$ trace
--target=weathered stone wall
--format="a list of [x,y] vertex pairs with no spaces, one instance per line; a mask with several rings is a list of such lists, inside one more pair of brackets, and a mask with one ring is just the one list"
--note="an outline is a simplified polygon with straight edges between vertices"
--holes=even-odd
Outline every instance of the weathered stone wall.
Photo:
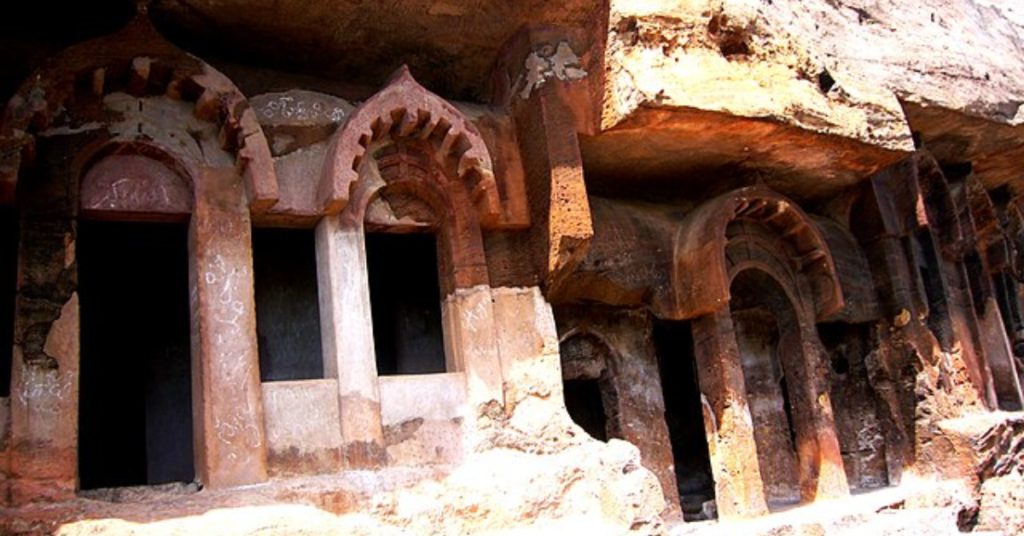
[[[602,393],[604,406],[610,438],[626,440],[639,448],[643,465],[657,476],[664,494],[666,508],[662,515],[669,520],[678,520],[682,516],[675,468],[677,461],[673,459],[673,448],[667,427],[661,380],[649,316],[641,311],[586,307],[564,307],[556,310],[555,317],[559,326],[560,339],[564,342],[573,336],[588,335],[595,337],[607,348],[608,362],[601,374],[611,387],[611,393]],[[682,356],[666,356],[670,359],[682,359]]]
[[[123,515],[135,508],[91,505],[76,497],[79,352],[76,233],[80,218],[188,221],[196,466],[203,493],[185,500],[308,502],[335,513],[365,515],[380,532],[461,534],[518,528],[656,534],[685,519],[756,517],[783,503],[808,503],[901,481],[902,475],[966,479],[983,511],[962,526],[990,527],[1014,516],[991,507],[998,500],[1014,501],[1020,429],[1012,420],[981,430],[978,415],[1021,408],[1019,291],[1024,225],[1020,204],[1024,13],[986,0],[893,5],[855,0],[685,0],[536,3],[511,7],[487,0],[472,11],[446,2],[409,2],[384,32],[339,31],[380,24],[350,2],[284,17],[232,1],[168,2],[154,8],[176,39],[196,30],[196,15],[240,43],[199,41],[215,57],[284,58],[321,79],[229,64],[240,85],[161,38],[142,3],[128,28],[67,50],[29,79],[12,99],[0,128],[0,203],[17,206],[21,225],[11,396],[0,400],[0,498],[22,509],[0,532],[31,533],[52,520],[70,521],[88,511]],[[444,374],[382,377],[377,369],[365,233],[433,233],[437,240]],[[315,228],[320,334],[302,345],[320,345],[324,379],[261,383],[254,289],[252,226]],[[562,381],[597,380],[609,441],[594,440],[568,415]],[[264,42],[321,50],[332,69],[253,44],[237,30],[258,27],[277,36]],[[708,458],[674,444],[680,419],[701,434]],[[685,380],[694,411],[669,415],[666,399]],[[99,491],[93,498],[149,497],[175,504],[162,490]],[[667,353],[657,345],[656,327],[670,323],[678,344]],[[586,337],[600,355],[577,359],[573,337]]]

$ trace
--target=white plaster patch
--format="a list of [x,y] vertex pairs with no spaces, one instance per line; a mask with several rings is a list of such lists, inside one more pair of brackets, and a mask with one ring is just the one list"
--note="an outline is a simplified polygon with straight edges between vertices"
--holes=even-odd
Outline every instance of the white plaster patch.
[[516,80],[513,89],[521,99],[527,100],[533,91],[540,88],[548,80],[555,78],[563,82],[576,81],[586,78],[588,74],[581,66],[581,60],[565,40],[554,46],[546,45],[531,53],[524,62],[524,71]]
[[273,125],[340,123],[345,120],[354,108],[350,103],[334,96],[309,91],[296,90],[283,93],[270,93],[254,97],[250,101],[261,123]]
[[31,414],[53,416],[59,414],[64,403],[70,401],[74,391],[74,383],[72,374],[62,374],[56,369],[45,369],[34,366],[29,366],[24,369],[22,380],[22,387],[18,394],[21,405],[29,409]]
[[418,418],[441,421],[465,417],[468,413],[466,405],[466,378],[463,372],[434,374],[387,376],[380,377],[381,422],[386,426],[394,425]]
[[262,384],[263,405],[268,447],[277,451],[284,451],[291,447],[295,447],[304,450],[336,448],[341,444],[339,409],[337,398],[337,380],[332,379],[278,382],[267,382]]
[[700,396],[701,405],[703,410],[710,420],[711,422],[711,429],[717,433],[718,427],[716,416],[710,403],[707,397],[704,393],[701,393]]
[[101,129],[103,125],[97,122],[87,122],[75,128],[64,126],[49,128],[39,133],[38,136],[43,137],[50,137],[68,135],[74,135]]

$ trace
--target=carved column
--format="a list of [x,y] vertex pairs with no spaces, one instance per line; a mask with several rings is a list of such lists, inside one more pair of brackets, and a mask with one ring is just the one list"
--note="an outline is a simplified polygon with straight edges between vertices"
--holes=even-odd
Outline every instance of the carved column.
[[342,221],[344,216],[326,216],[316,227],[316,248],[321,326],[325,376],[337,379],[339,411],[341,426],[343,462],[348,469],[365,469],[383,466],[386,459],[384,447],[368,280],[364,236],[361,222]]
[[797,446],[801,469],[801,499],[805,502],[850,496],[830,399],[825,367],[828,360],[818,339],[813,321],[801,323],[799,332],[800,340],[796,345],[800,350],[799,361],[800,374],[790,374],[794,382],[788,386],[791,391],[796,388],[800,394],[790,399],[796,422],[792,424],[797,429]]
[[577,132],[597,134],[600,100],[593,98],[591,72],[596,73],[601,64],[589,51],[600,47],[589,44],[586,36],[577,36],[567,29],[550,27],[527,27],[507,43],[495,74],[496,102],[509,105],[514,119],[527,185],[534,264],[541,276],[546,295],[557,295],[560,287],[584,257],[594,234]]
[[735,332],[728,304],[712,313],[696,318],[692,324],[699,382],[704,410],[704,417],[713,474],[715,479],[717,508],[721,519],[737,518],[762,515],[768,512],[758,460],[751,416],[747,403],[746,390]]
[[440,276],[443,296],[441,306],[447,371],[462,371],[466,374],[468,400],[473,407],[480,408],[492,402],[504,404],[501,363],[499,359],[498,340],[496,332],[495,299],[492,295],[480,226],[467,191],[455,188],[450,194],[452,198],[452,209],[441,237],[444,261]]
[[999,408],[1008,411],[1020,411],[1024,406],[1024,401],[1019,376],[1010,344],[1011,336],[1007,332],[995,297],[990,295],[983,300],[983,312],[978,318],[980,336],[992,374],[998,400]]
[[197,476],[208,488],[220,488],[260,482],[267,479],[265,438],[256,334],[250,220],[240,181],[231,168],[205,170],[196,187],[196,197],[189,239],[192,329],[193,397]]

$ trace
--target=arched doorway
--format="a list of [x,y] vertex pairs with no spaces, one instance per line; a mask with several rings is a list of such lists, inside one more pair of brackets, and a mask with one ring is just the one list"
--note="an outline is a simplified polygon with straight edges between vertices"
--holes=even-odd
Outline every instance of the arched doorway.
[[170,166],[140,154],[130,154],[131,147],[123,147],[129,153],[106,156],[90,167],[82,178],[76,250],[80,309],[79,489],[192,482],[196,476],[194,461],[188,224],[192,207],[190,181]]
[[194,481],[188,261],[187,226],[181,223],[106,222],[83,220],[79,222],[78,249],[81,326],[81,364],[79,418],[79,488],[83,489]]
[[830,250],[814,222],[794,202],[766,188],[758,186],[740,189],[702,204],[687,216],[676,236],[672,295],[661,304],[660,314],[672,319],[690,319],[718,510],[721,518],[759,515],[776,505],[849,495],[828,391],[826,358],[815,329],[816,322],[842,310],[845,304]]
[[731,312],[753,426],[753,431],[766,499],[770,507],[800,502],[801,495],[796,426],[789,388],[796,375],[792,373],[800,366],[797,355],[801,344],[797,318],[788,297],[782,287],[766,272],[756,269],[748,269],[736,274],[731,285]]

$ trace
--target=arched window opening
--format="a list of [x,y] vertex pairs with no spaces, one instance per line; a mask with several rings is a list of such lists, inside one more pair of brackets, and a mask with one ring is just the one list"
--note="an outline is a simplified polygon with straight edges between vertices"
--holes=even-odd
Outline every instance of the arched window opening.
[[690,322],[655,320],[653,331],[665,406],[665,418],[670,438],[679,497],[685,520],[694,521],[706,519],[704,504],[715,499],[715,486],[703,416],[703,409],[698,379],[692,332]]
[[786,293],[772,277],[761,271],[752,269],[740,272],[734,279],[731,286],[731,310],[742,367],[748,404],[752,420],[755,443],[767,501],[770,508],[797,503],[801,500],[801,490],[796,431],[791,390],[797,387],[794,378],[789,377],[795,356],[790,354],[801,351],[800,335],[796,329],[798,320]]
[[437,239],[433,233],[413,233],[403,234],[370,232],[365,235],[367,265],[373,326],[373,335],[378,375],[441,373],[447,371],[441,315]]
[[17,284],[18,236],[18,222],[16,210],[12,207],[0,207],[0,266],[0,397],[10,397],[10,389],[13,353],[14,317],[16,289]]
[[311,229],[257,228],[253,230],[253,265],[261,382],[319,379],[325,377],[321,339],[315,236]]
[[100,488],[193,481],[195,477],[193,454],[192,391],[189,296],[188,227],[182,224],[157,223],[104,222],[83,220],[78,223],[77,252],[80,302],[81,358],[79,417],[79,479],[81,490]]

